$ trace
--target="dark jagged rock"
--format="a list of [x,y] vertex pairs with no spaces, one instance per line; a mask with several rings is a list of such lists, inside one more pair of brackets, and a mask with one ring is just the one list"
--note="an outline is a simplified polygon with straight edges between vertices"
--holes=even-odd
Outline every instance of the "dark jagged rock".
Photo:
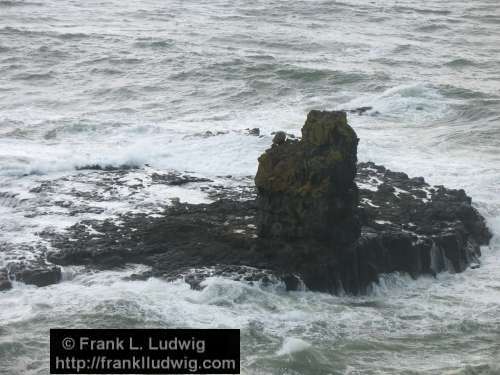
[[225,135],[229,133],[228,131],[212,131],[208,130],[208,131],[197,133],[196,133],[193,135],[186,136],[183,138],[189,138],[196,137],[207,138],[216,136]]
[[282,131],[278,131],[276,132],[271,132],[271,135],[275,136],[278,133],[285,133],[286,137],[291,138],[289,139],[294,139],[296,138],[294,134],[290,133],[287,133]]
[[0,291],[11,289],[12,285],[9,279],[7,270],[4,270],[0,269]]
[[205,178],[201,178],[184,174],[180,174],[173,172],[165,174],[153,173],[151,176],[153,182],[158,182],[163,183],[168,185],[177,186],[184,185],[189,183],[208,182],[213,182],[212,180]]
[[258,220],[259,236],[267,238],[294,239],[307,237],[332,240],[338,243],[347,243],[359,236],[359,227],[355,218],[355,209],[358,199],[357,190],[354,180],[356,172],[356,154],[358,139],[353,129],[348,126],[345,112],[331,112],[311,111],[302,130],[302,140],[288,140],[284,132],[276,132],[272,147],[259,158],[259,166],[255,179],[255,183],[258,190],[258,203],[259,207]]
[[[145,214],[124,215],[118,224],[112,221],[87,221],[72,227],[67,235],[51,236],[53,246],[60,250],[49,255],[49,260],[61,265],[76,264],[107,268],[119,267],[129,263],[141,263],[151,266],[150,276],[162,277],[170,280],[187,274],[187,281],[195,287],[208,276],[231,275],[228,269],[246,266],[254,267],[286,282],[288,288],[293,289],[304,283],[309,289],[336,292],[362,293],[383,272],[400,271],[416,275],[427,273],[432,274],[442,270],[461,271],[463,267],[449,268],[455,258],[465,264],[474,257],[467,258],[466,254],[479,254],[479,245],[489,242],[490,235],[482,218],[470,204],[470,199],[457,191],[430,187],[421,179],[411,179],[373,164],[362,163],[358,168],[358,181],[360,185],[360,204],[363,229],[361,237],[351,246],[333,248],[323,242],[312,239],[289,241],[278,239],[258,239],[256,229],[257,201],[250,190],[243,198],[230,190],[219,192],[219,201],[209,204],[195,205],[180,203],[166,209],[163,218],[149,217]],[[442,216],[428,215],[439,212],[443,204],[448,205],[450,218],[463,211],[456,227],[449,228],[451,221],[446,224],[442,221]],[[394,193],[377,189],[380,181],[394,187]],[[402,187],[413,196],[405,198]],[[431,192],[428,198],[415,198],[427,193]],[[375,176],[373,170],[385,171]],[[97,232],[88,231],[89,226]],[[463,228],[458,223],[464,223]]]
[[247,129],[248,133],[248,135],[259,136],[260,136],[260,128],[253,128],[251,129]]
[[[362,106],[364,107],[359,107],[354,109],[342,110],[345,112],[361,115],[365,114],[365,113],[373,110],[373,107],[369,106]],[[373,114],[378,114],[378,112],[373,112]]]
[[362,254],[361,259],[372,266],[377,274],[398,271],[406,272],[415,277],[422,274],[433,274],[446,270],[453,272],[462,272],[472,263],[479,263],[480,245],[487,245],[492,236],[483,218],[471,204],[471,198],[462,190],[447,189],[442,186],[432,187],[421,177],[410,179],[406,174],[394,172],[373,163],[362,163],[357,178],[361,196],[361,206],[363,210],[363,231],[358,248]]
[[0,290],[10,289],[12,285],[10,280],[13,280],[25,283],[25,284],[34,285],[41,287],[57,283],[60,281],[62,276],[60,267],[40,263],[38,260],[30,263],[26,262],[12,263],[7,265],[6,269],[0,269]]
[[123,164],[119,166],[107,165],[94,164],[90,165],[86,165],[78,167],[76,167],[76,170],[88,170],[109,171],[120,171],[138,169],[141,167],[138,165],[131,165]]
[[35,285],[39,287],[42,287],[50,285],[55,284],[61,281],[61,271],[60,267],[52,266],[37,268],[27,268],[16,270],[14,274],[15,279],[26,284]]
[[133,278],[161,277],[170,280],[182,277],[194,288],[201,288],[206,277],[221,275],[243,281],[266,283],[281,279],[289,290],[306,286],[310,289],[335,293],[346,292],[354,294],[364,293],[381,273],[400,271],[411,275],[434,274],[441,271],[462,272],[469,264],[477,265],[481,245],[489,243],[491,235],[481,215],[472,207],[470,198],[463,191],[429,186],[422,177],[411,178],[401,172],[394,172],[372,163],[359,163],[355,181],[357,136],[346,122],[344,113],[312,111],[304,127],[302,140],[280,139],[261,157],[256,180],[257,191],[249,187],[238,189],[222,186],[210,186],[209,196],[218,199],[213,203],[196,205],[177,202],[166,209],[161,217],[129,213],[114,221],[87,220],[72,227],[64,234],[47,234],[55,250],[47,256],[49,260],[59,265],[80,264],[102,269],[121,267],[129,263],[140,263],[150,266],[150,270]]
[[285,143],[287,138],[287,134],[285,132],[281,131],[274,133],[273,141],[273,145],[280,145]]
[[[413,276],[436,273],[446,269],[452,272],[461,272],[468,263],[478,262],[479,246],[488,242],[491,236],[483,219],[470,204],[470,199],[460,191],[430,186],[421,178],[410,178],[403,173],[393,172],[372,163],[359,163],[357,181],[360,187],[359,214],[363,229],[360,237],[350,246],[336,246],[310,238],[293,240],[258,238],[256,229],[258,209],[255,193],[248,189],[243,197],[229,189],[220,191],[217,202],[209,204],[194,204],[178,203],[166,209],[163,217],[150,217],[146,214],[125,215],[117,221],[86,221],[70,228],[67,235],[51,236],[52,244],[58,251],[49,254],[48,259],[56,264],[65,265],[76,264],[93,266],[100,269],[120,267],[130,263],[141,263],[152,267],[144,277],[160,277],[170,280],[182,277],[195,288],[208,276],[227,276],[246,281],[262,281],[264,274],[270,279],[277,278],[284,281],[287,289],[295,289],[304,284],[310,289],[338,293],[344,291],[355,294],[364,293],[372,282],[376,282],[380,273],[398,271],[407,272]],[[253,267],[265,273],[252,278],[236,277],[236,270],[245,266]],[[395,188],[390,192],[378,188],[382,183]],[[447,205],[448,220],[443,220],[442,206]]]

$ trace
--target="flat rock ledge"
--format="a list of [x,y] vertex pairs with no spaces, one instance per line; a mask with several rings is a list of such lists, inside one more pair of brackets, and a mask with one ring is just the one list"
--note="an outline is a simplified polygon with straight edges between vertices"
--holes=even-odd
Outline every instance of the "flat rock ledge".
[[283,131],[276,133],[272,146],[260,159],[255,188],[236,189],[224,188],[213,195],[218,199],[210,204],[175,203],[159,215],[135,214],[125,215],[117,221],[86,221],[74,226],[65,234],[49,237],[55,251],[48,253],[48,260],[59,265],[85,265],[100,269],[116,268],[135,263],[147,265],[151,270],[131,277],[138,279],[157,277],[172,280],[181,277],[194,288],[201,288],[203,280],[211,276],[224,276],[249,282],[282,282],[288,290],[307,289],[333,293],[364,294],[384,273],[403,272],[416,278],[420,275],[434,275],[442,271],[461,272],[470,266],[479,267],[480,246],[488,244],[491,236],[484,219],[473,206],[465,192],[427,184],[422,177],[411,178],[404,173],[392,171],[374,163],[357,163],[356,152],[358,140],[355,133],[347,123],[345,113],[311,111],[304,127],[302,139],[289,139]]
[[394,172],[373,163],[359,163],[357,179],[360,201],[358,208],[361,225],[361,236],[348,247],[335,249],[321,241],[269,239],[258,237],[257,222],[258,211],[257,192],[249,189],[243,194],[232,191],[220,192],[218,201],[208,204],[177,203],[167,208],[160,217],[151,217],[145,214],[126,215],[115,221],[85,221],[70,228],[68,233],[50,237],[53,247],[59,249],[48,254],[49,261],[59,265],[84,265],[98,269],[114,269],[130,264],[145,264],[152,270],[132,277],[138,279],[157,277],[172,280],[182,277],[194,288],[199,288],[202,281],[209,276],[224,276],[243,281],[267,283],[277,279],[284,282],[288,290],[307,289],[335,293],[364,294],[381,273],[405,272],[414,277],[421,275],[434,275],[441,271],[460,272],[472,264],[479,265],[480,246],[488,244],[491,236],[483,218],[471,204],[471,200],[463,191],[428,185],[423,178],[410,178],[404,173]]

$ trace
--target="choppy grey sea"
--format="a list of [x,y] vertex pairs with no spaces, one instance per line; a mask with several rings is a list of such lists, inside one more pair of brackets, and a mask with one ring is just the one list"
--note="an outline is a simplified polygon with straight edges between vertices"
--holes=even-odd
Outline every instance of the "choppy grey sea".
[[[202,291],[193,291],[182,281],[170,283],[161,280],[125,281],[122,277],[137,271],[137,266],[114,272],[93,272],[75,267],[64,268],[64,282],[43,289],[14,282],[14,289],[0,293],[0,374],[48,374],[48,328],[166,327],[175,328],[241,328],[242,373],[255,374],[500,374],[500,8],[498,0],[370,0],[256,0],[251,2],[240,0],[0,0],[0,194],[0,266],[28,258],[47,247],[39,233],[45,231],[58,232],[85,218],[111,218],[130,211],[153,212],[172,197],[194,202],[208,201],[208,197],[194,186],[172,188],[145,184],[144,189],[132,195],[125,187],[113,190],[100,172],[77,170],[84,165],[140,165],[128,178],[146,180],[153,170],[187,171],[216,180],[220,175],[243,176],[255,174],[257,156],[270,145],[273,130],[298,133],[308,110],[372,107],[364,116],[350,115],[349,121],[361,138],[359,160],[371,160],[448,187],[466,189],[495,235],[490,247],[484,248],[481,269],[414,280],[404,275],[386,275],[367,297],[334,296],[309,291],[286,293],[282,287],[250,285],[222,278],[208,278]],[[244,129],[260,127],[263,138],[247,136]],[[53,184],[44,194],[36,194],[35,186]]]

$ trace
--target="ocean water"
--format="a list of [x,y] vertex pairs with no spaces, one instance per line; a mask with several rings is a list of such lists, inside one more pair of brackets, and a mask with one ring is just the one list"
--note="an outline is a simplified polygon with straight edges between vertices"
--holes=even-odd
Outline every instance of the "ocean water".
[[[12,290],[0,293],[0,374],[48,374],[48,328],[164,327],[177,328],[241,328],[243,374],[500,374],[500,43],[500,8],[497,0],[460,1],[358,0],[258,0],[250,2],[239,0],[86,0],[0,0],[0,266],[42,253],[47,245],[40,236],[40,231],[58,231],[85,218],[105,218],[132,211],[153,212],[174,197],[199,203],[209,198],[195,186],[171,188],[148,185],[134,195],[126,187],[110,192],[104,172],[77,170],[85,165],[135,165],[140,167],[126,178],[147,180],[152,171],[186,171],[216,180],[228,174],[235,178],[255,174],[257,156],[270,145],[273,130],[298,133],[309,109],[350,109],[363,106],[374,107],[365,116],[351,115],[349,120],[361,139],[359,159],[374,161],[415,176],[423,176],[431,183],[466,189],[495,235],[490,246],[483,249],[482,268],[415,280],[403,275],[387,275],[369,296],[355,298],[308,292],[286,293],[279,284],[271,287],[253,286],[221,278],[208,278],[202,291],[193,291],[181,281],[170,283],[160,280],[126,281],[122,278],[141,266],[113,272],[93,272],[77,267],[64,268],[64,282],[41,289],[16,282]],[[248,136],[244,129],[260,127],[263,138]],[[41,194],[32,189],[45,184],[53,187]],[[223,133],[209,138],[200,135],[207,131]]]

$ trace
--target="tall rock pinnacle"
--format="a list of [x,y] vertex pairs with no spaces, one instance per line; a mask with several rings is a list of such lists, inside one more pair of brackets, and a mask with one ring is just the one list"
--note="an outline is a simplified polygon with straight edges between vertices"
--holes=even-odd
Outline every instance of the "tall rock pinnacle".
[[337,111],[314,111],[310,112],[302,129],[302,140],[294,140],[281,137],[259,159],[259,165],[255,180],[258,191],[258,203],[259,207],[258,228],[260,237],[288,239],[311,238],[342,244],[353,242],[359,237],[360,229],[355,213],[358,202],[358,192],[355,182],[358,138],[353,129],[348,125],[345,112]]

